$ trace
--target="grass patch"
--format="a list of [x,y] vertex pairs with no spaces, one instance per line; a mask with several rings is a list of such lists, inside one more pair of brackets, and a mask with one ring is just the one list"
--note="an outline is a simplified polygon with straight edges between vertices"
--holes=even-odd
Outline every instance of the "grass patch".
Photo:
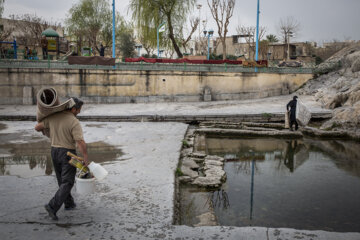
[[189,143],[185,140],[183,140],[182,143],[184,148],[186,148],[190,147]]
[[272,114],[270,113],[262,113],[262,115],[261,113],[262,117],[267,119],[268,121],[272,116]]
[[175,173],[175,175],[179,177],[179,176],[183,176],[184,175],[180,168],[181,167],[177,167]]

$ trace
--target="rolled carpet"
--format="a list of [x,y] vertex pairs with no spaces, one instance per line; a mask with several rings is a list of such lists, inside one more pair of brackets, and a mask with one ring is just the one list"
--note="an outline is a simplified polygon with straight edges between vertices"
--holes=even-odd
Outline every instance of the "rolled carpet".
[[[70,108],[74,106],[75,104],[74,100],[71,98],[64,102],[60,104],[58,97],[57,91],[53,88],[43,88],[38,91],[37,96],[37,115],[36,117],[38,122],[40,122],[45,118],[48,116],[57,112],[63,111]],[[50,136],[49,129],[44,129],[43,134],[49,137]]]

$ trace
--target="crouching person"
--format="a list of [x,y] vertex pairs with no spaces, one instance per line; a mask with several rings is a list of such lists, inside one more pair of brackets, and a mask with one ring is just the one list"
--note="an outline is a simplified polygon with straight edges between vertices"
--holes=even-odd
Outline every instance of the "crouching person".
[[75,105],[70,109],[61,112],[55,113],[47,117],[35,126],[35,131],[42,131],[45,129],[50,129],[51,149],[51,156],[59,188],[52,199],[44,206],[49,215],[54,220],[58,220],[56,213],[64,203],[65,210],[70,210],[75,208],[76,206],[75,202],[71,194],[71,190],[74,184],[76,172],[76,168],[68,163],[70,158],[67,154],[68,151],[76,155],[76,143],[84,159],[84,165],[88,166],[88,156],[85,142],[83,136],[83,132],[79,120],[75,117],[80,113],[83,103],[83,102],[77,98],[73,98]]

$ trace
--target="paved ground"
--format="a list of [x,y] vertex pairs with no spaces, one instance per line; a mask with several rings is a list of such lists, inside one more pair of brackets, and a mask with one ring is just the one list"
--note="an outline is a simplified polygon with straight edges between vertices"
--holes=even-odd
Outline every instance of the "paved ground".
[[[82,111],[81,116],[126,116],[149,115],[186,115],[225,115],[248,114],[277,113],[284,113],[286,104],[292,99],[291,95],[259,99],[253,99],[237,101],[222,101],[200,102],[183,102],[161,103],[148,103],[126,104],[85,104]],[[36,116],[36,105],[0,105],[0,116],[12,116],[23,115]],[[312,96],[300,96],[299,99],[313,112],[330,112],[328,110],[321,108],[321,104],[315,101]]]
[[[321,231],[303,231],[292,229],[277,229],[258,227],[199,227],[177,226],[172,225],[173,216],[174,180],[174,174],[178,161],[182,140],[187,128],[187,124],[177,123],[151,123],[147,122],[139,123],[116,123],[82,122],[86,142],[95,142],[102,141],[120,148],[125,153],[114,162],[103,165],[109,172],[108,178],[96,183],[96,193],[88,196],[79,195],[74,191],[75,198],[78,204],[78,209],[69,212],[61,209],[58,214],[60,220],[56,222],[49,220],[42,206],[49,200],[56,189],[56,181],[54,176],[42,176],[27,178],[21,178],[14,176],[0,176],[0,227],[1,239],[159,239],[286,239],[355,239],[360,239],[360,233],[337,233]],[[95,108],[94,104],[84,109],[84,114],[102,114],[106,113],[123,114],[133,113],[130,108],[143,113],[149,111],[170,111],[178,106],[181,113],[196,111],[205,105],[209,111],[222,112],[223,108],[230,112],[235,110],[242,106],[250,111],[258,111],[269,110],[274,102],[268,101],[251,100],[240,102],[219,102],[206,104],[202,103],[149,104],[101,105],[105,107]],[[33,130],[35,122],[0,122],[5,128],[0,130],[0,143],[15,143],[44,140],[44,137]],[[7,114],[14,110],[13,114],[20,110],[20,114],[28,113],[35,114],[35,107],[17,106],[13,108],[9,106],[0,106],[0,114]],[[288,98],[284,98],[276,103],[279,110],[283,109],[283,103],[287,102]],[[4,155],[11,154],[3,151]],[[255,105],[249,107],[253,101]]]

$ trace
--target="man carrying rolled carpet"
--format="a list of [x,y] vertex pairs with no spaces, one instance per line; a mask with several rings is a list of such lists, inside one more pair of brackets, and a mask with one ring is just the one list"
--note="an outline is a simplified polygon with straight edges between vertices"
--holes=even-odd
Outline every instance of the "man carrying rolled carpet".
[[55,113],[47,117],[41,122],[40,122],[35,126],[35,130],[40,132],[46,129],[50,129],[51,149],[51,155],[56,176],[59,188],[52,199],[44,206],[49,215],[54,220],[59,220],[56,214],[63,204],[65,205],[65,210],[70,210],[76,207],[73,197],[71,195],[71,190],[74,184],[76,172],[76,168],[68,163],[70,158],[67,154],[68,151],[76,155],[76,143],[84,159],[84,165],[88,166],[88,157],[85,140],[84,142],[82,129],[79,120],[75,117],[80,113],[83,103],[83,102],[77,98],[73,98],[75,105],[67,110]]

